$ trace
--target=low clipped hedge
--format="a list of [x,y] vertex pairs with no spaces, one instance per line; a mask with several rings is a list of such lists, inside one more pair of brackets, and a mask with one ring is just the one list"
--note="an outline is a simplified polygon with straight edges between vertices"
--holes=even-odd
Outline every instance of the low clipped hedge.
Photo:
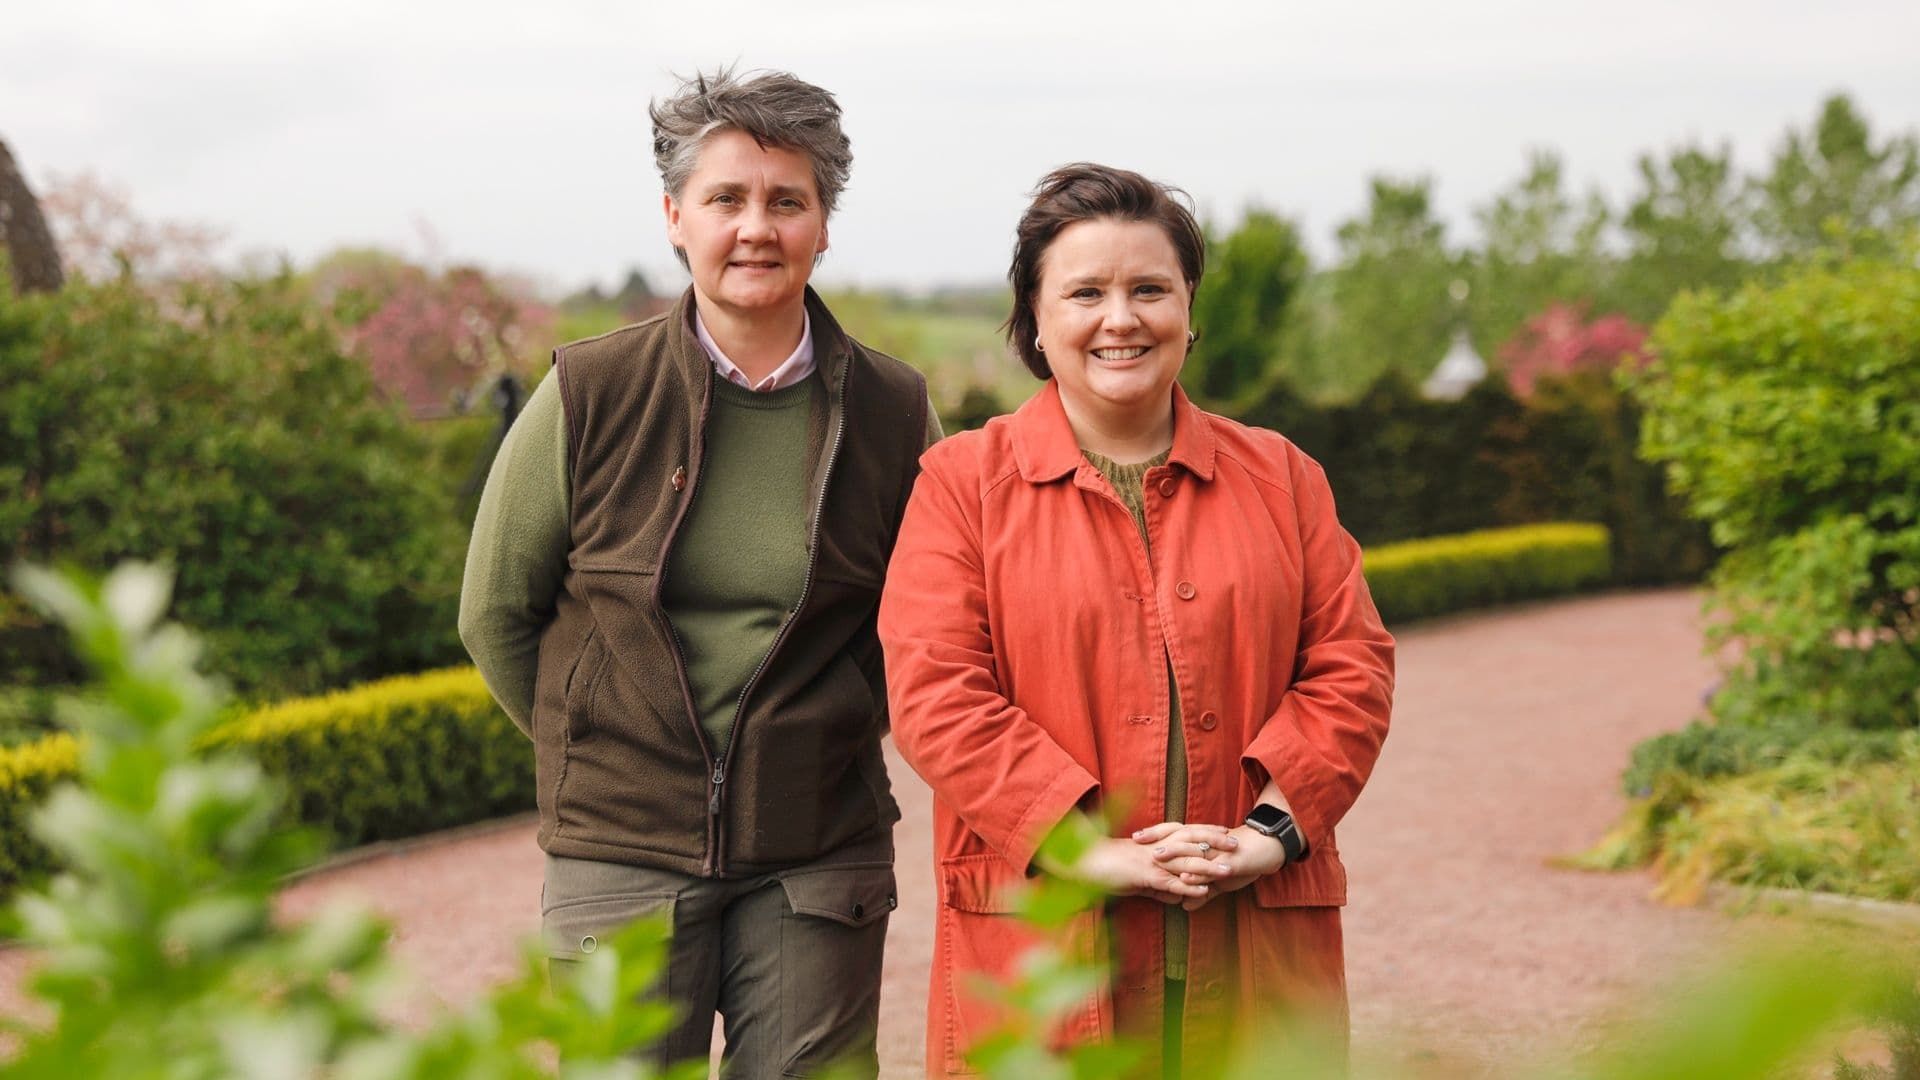
[[[531,745],[496,706],[476,670],[459,668],[387,679],[317,697],[296,699],[242,714],[211,733],[208,748],[244,751],[285,786],[291,815],[299,822],[322,830],[340,847],[423,833],[534,807]],[[1596,525],[1543,525],[1501,529],[1381,546],[1365,552],[1365,570],[1376,602],[1387,621],[1398,621],[1530,598],[1562,594],[1606,582],[1609,572],[1608,530]],[[52,869],[48,853],[29,835],[28,820],[53,786],[77,774],[78,745],[70,735],[57,734],[32,743],[0,750],[0,896]]]
[[[322,696],[292,700],[249,712],[215,729],[207,740],[209,748],[244,751],[285,786],[290,814],[298,821],[321,830],[339,847],[413,835],[533,808],[534,795],[531,745],[496,706],[476,670],[459,668],[391,678]],[[49,853],[29,835],[28,820],[49,791],[78,772],[78,745],[70,735],[58,734],[24,746],[0,750],[0,896],[52,869]]]
[[1610,536],[1605,526],[1573,523],[1510,527],[1382,545],[1364,551],[1364,573],[1384,621],[1391,623],[1516,601],[1566,594],[1607,583],[1611,573]]

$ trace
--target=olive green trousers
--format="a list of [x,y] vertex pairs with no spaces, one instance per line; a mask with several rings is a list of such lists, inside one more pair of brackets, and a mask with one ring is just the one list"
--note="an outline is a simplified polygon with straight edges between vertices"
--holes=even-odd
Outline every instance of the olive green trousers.
[[548,856],[542,902],[543,930],[556,980],[619,928],[649,915],[670,920],[673,934],[664,982],[650,993],[677,1007],[679,1022],[664,1040],[640,1053],[656,1065],[709,1057],[716,1011],[723,1024],[723,1076],[742,1079],[812,1075],[832,1066],[851,1070],[845,1075],[873,1077],[878,1073],[876,1038],[882,962],[888,916],[898,902],[889,849],[882,860],[817,864],[749,878],[720,880],[607,862]]

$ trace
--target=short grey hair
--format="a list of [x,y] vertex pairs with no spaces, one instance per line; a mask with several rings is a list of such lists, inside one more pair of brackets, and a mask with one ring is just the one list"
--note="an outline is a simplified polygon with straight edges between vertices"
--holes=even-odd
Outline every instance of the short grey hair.
[[706,143],[716,133],[735,129],[749,135],[762,147],[778,147],[802,153],[809,161],[824,212],[830,217],[849,178],[852,161],[850,142],[840,127],[841,110],[832,93],[783,71],[760,71],[741,76],[728,67],[684,79],[671,97],[650,103],[654,157],[667,193],[678,201]]

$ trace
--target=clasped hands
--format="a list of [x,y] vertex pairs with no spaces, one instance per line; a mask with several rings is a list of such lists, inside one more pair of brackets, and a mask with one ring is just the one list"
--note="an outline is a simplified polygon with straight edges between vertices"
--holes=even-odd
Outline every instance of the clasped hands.
[[1134,832],[1130,838],[1105,837],[1096,841],[1074,865],[1074,876],[1120,895],[1146,896],[1192,912],[1217,896],[1236,891],[1285,865],[1287,855],[1280,841],[1244,825],[1233,828],[1215,825],[1164,822]]

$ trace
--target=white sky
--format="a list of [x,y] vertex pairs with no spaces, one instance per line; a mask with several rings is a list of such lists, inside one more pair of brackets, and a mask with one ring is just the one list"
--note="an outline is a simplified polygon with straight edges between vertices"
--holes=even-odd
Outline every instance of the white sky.
[[0,131],[31,181],[86,170],[125,186],[142,216],[220,226],[237,252],[282,252],[303,261],[341,244],[367,244],[531,274],[554,290],[615,282],[637,264],[661,287],[683,281],[664,243],[644,106],[673,87],[672,74],[728,62],[788,69],[838,94],[857,159],[818,281],[878,285],[990,282],[1001,278],[1023,194],[1048,167],[1079,158],[1124,165],[1189,189],[1206,212],[1225,219],[1253,200],[1296,216],[1323,257],[1337,223],[1362,208],[1369,173],[1431,174],[1456,236],[1469,229],[1468,209],[1519,176],[1529,147],[1559,148],[1577,189],[1599,184],[1616,202],[1631,188],[1634,155],[1694,138],[1731,142],[1743,166],[1762,164],[1788,125],[1808,126],[1827,92],[1849,91],[1881,134],[1920,127],[1920,4],[1910,0],[1562,0],[1357,0],[1344,4],[1000,0],[920,5],[901,0],[461,2],[0,0]]

